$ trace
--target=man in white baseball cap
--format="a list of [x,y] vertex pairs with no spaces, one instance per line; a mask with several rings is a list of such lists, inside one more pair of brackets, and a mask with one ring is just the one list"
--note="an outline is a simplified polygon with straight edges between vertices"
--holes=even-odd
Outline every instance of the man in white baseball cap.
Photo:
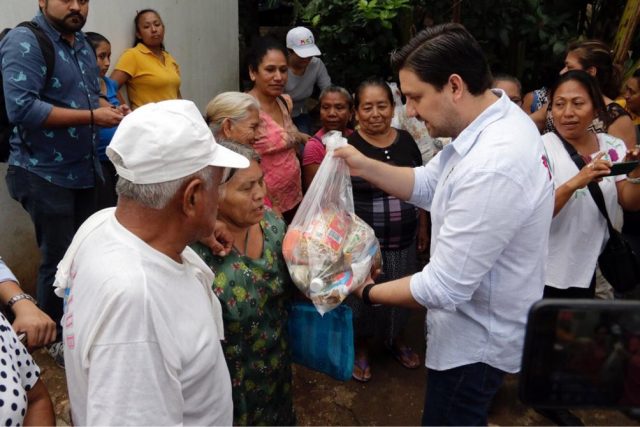
[[214,274],[187,245],[212,234],[215,226],[219,183],[224,167],[243,168],[249,166],[247,159],[217,144],[196,106],[189,100],[174,100],[144,105],[123,119],[107,151],[119,176],[116,188],[119,198],[117,206],[94,214],[80,228],[58,268],[56,293],[65,295],[65,313],[63,319],[64,355],[73,422],[77,425],[231,425],[233,412],[229,374],[220,344],[223,334],[220,304],[210,289]]
[[295,124],[302,133],[312,134],[311,121],[306,103],[316,85],[322,90],[331,85],[331,79],[324,64],[318,57],[321,53],[315,42],[314,36],[310,30],[304,27],[295,27],[288,32],[286,38],[286,45],[289,50],[288,65],[289,65],[287,82],[285,86],[285,93],[291,96],[293,103],[291,115]]

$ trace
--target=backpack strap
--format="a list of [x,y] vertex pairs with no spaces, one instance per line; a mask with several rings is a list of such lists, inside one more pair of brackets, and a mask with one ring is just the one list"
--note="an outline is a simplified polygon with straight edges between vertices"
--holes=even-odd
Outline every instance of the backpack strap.
[[289,95],[278,95],[277,99],[284,104],[285,107],[288,113],[291,114],[292,104],[291,106],[292,101]]
[[[606,219],[607,225],[610,235],[613,235],[614,229],[607,211],[604,196],[598,183],[592,181],[586,186],[589,192],[602,215]],[[570,143],[555,130],[554,132],[561,142],[573,161],[576,165],[579,171],[587,165],[584,159],[575,149]]]
[[26,21],[17,25],[17,27],[25,27],[30,29],[35,36],[37,41],[46,65],[45,84],[51,79],[55,65],[55,54],[53,44],[48,36],[44,32],[42,28],[35,22],[31,21]]

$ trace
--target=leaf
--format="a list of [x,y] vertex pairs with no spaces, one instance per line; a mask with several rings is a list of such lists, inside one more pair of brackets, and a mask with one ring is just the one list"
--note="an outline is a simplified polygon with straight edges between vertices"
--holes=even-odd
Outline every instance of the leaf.
[[553,45],[552,50],[555,56],[563,53],[565,49],[565,43],[564,43],[561,41],[556,41]]

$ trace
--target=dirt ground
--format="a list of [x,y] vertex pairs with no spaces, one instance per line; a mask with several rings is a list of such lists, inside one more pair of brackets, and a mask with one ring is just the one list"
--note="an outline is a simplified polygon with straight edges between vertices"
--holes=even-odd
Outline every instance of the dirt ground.
[[[355,381],[341,382],[298,365],[294,365],[294,400],[299,425],[416,425],[420,422],[423,403],[426,373],[424,368],[410,370],[403,367],[377,342],[371,352],[372,380],[364,385]],[[521,403],[517,396],[518,380],[517,375],[509,375],[495,400],[489,418],[490,425],[554,425]],[[39,351],[34,355],[42,370],[42,376],[48,388],[54,403],[58,425],[70,425],[69,414],[69,404],[63,370],[56,366],[45,352]],[[627,425],[636,427],[640,424],[618,411],[592,410],[575,411],[587,425],[602,426]],[[422,331],[424,313],[416,311],[411,317],[406,333],[407,341],[423,356],[425,347]]]

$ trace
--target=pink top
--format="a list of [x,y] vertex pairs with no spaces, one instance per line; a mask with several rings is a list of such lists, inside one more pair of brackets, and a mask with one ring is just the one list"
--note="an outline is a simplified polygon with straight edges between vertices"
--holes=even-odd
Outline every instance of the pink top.
[[261,164],[264,174],[264,178],[268,191],[268,195],[274,207],[279,208],[281,212],[285,212],[297,206],[302,199],[301,171],[299,162],[294,148],[293,135],[296,129],[286,108],[281,102],[276,101],[281,110],[284,121],[284,129],[267,114],[260,110],[260,132],[262,137],[252,145],[262,158]]
[[[303,156],[303,166],[315,164],[320,164],[326,155],[326,148],[322,142],[322,137],[327,133],[323,127],[313,136],[309,139],[305,145]],[[350,129],[345,129],[343,133],[344,137],[348,137],[354,132]]]

